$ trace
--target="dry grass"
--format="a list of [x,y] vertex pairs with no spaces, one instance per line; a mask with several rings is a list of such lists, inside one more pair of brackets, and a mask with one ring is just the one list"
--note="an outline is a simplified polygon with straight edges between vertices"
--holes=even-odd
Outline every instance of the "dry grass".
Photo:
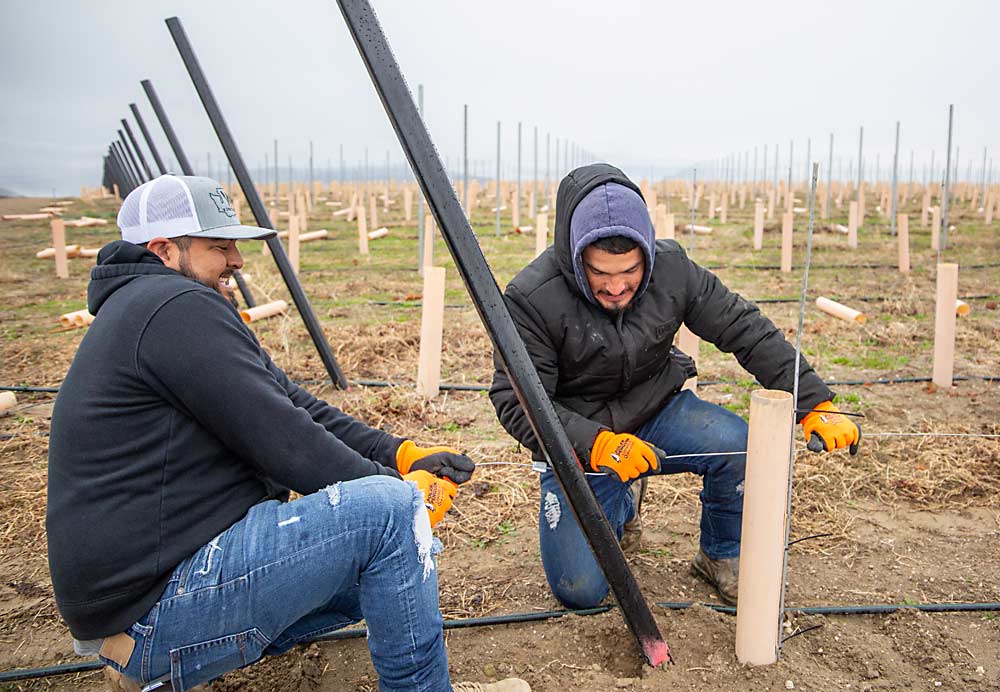
[[[311,227],[330,227],[334,240],[303,246],[303,281],[343,372],[353,379],[388,380],[397,386],[340,391],[311,383],[309,389],[369,424],[424,443],[447,444],[464,450],[477,461],[516,465],[482,466],[436,531],[447,549],[442,559],[441,604],[446,619],[555,606],[540,571],[536,539],[539,487],[529,457],[498,425],[487,397],[479,392],[447,392],[429,402],[413,393],[419,342],[419,306],[370,306],[369,300],[403,300],[420,294],[419,276],[410,268],[414,235],[394,226],[392,242],[372,244],[372,258],[358,260],[351,225],[314,218]],[[964,438],[885,438],[866,436],[859,456],[796,454],[792,538],[830,532],[832,539],[800,543],[795,551],[808,555],[857,549],[854,531],[865,503],[944,510],[1000,506],[1000,441]],[[905,278],[884,270],[816,270],[809,293],[861,305],[871,319],[862,327],[836,321],[807,307],[803,334],[805,354],[825,377],[924,376],[930,371],[934,280],[927,238],[914,227],[914,271]],[[44,414],[51,397],[18,396],[29,405],[0,420],[0,591],[13,605],[0,609],[0,629],[22,635],[34,627],[60,628],[51,593],[45,553],[44,518],[48,421]],[[82,306],[86,285],[85,264],[74,259],[69,282],[53,282],[50,264],[33,259],[33,250],[46,241],[46,225],[4,225],[0,277],[7,299],[0,309],[1,384],[58,385],[84,332],[52,333],[55,318],[66,306]],[[930,391],[922,385],[837,388],[845,408],[865,412],[865,432],[905,431],[999,432],[1000,384],[966,383],[950,394]],[[492,376],[492,347],[472,306],[447,310],[442,371],[444,381],[489,384]],[[292,378],[316,382],[326,374],[293,308],[285,316],[254,325],[261,342]],[[1000,375],[1000,312],[976,301],[971,315],[959,322],[957,374]],[[777,234],[766,235],[764,252],[754,254],[746,248],[750,208],[731,212],[732,223],[694,241],[694,257],[705,264],[777,263]],[[700,478],[680,475],[651,482],[645,517],[656,525],[673,525],[677,516],[698,517]],[[703,396],[745,415],[751,382],[732,357],[702,344],[699,366],[702,378],[740,382],[703,389]],[[846,255],[839,233],[818,236],[816,263],[893,263],[894,248],[874,221],[857,256]],[[722,268],[717,272],[726,283],[748,297],[798,295],[801,275]],[[492,238],[492,231],[482,237],[483,247],[501,285],[531,257],[533,237]],[[250,244],[247,267],[258,302],[289,297],[270,261]],[[965,227],[953,236],[954,258],[966,263],[999,255],[996,234]],[[1000,270],[963,271],[959,294],[993,294],[1000,283]],[[764,310],[789,337],[794,337],[798,305],[764,305]],[[641,568],[664,572],[680,559],[643,551],[630,557]],[[448,303],[469,305],[451,261],[448,265]],[[89,247],[108,240],[106,231],[80,235]]]

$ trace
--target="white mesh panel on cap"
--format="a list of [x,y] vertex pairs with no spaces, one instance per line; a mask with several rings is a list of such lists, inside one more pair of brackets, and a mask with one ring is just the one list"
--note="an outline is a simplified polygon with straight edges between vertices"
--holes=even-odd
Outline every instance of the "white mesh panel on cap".
[[157,235],[165,237],[175,237],[200,230],[190,198],[184,183],[173,177],[163,177],[156,183],[145,197],[145,202],[141,207],[141,211],[143,226]]
[[165,175],[143,184],[127,196],[118,215],[118,223],[124,240],[138,244],[145,243],[155,237],[171,238],[188,234],[200,230],[188,191],[182,181],[173,176]]
[[142,195],[136,194],[127,196],[119,212],[117,219],[118,226],[124,234],[128,231],[140,225],[139,216],[139,202]]

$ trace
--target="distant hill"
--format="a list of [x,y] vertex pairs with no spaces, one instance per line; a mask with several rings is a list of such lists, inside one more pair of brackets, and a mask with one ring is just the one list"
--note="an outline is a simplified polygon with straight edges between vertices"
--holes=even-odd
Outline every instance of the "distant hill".
[[16,197],[20,197],[21,195],[14,191],[4,188],[0,188],[0,198]]

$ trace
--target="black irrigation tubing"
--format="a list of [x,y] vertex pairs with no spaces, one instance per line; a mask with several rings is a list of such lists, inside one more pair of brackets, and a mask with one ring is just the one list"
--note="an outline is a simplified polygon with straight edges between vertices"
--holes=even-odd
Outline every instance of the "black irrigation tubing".
[[[398,307],[422,307],[422,301],[373,301],[366,301],[366,305]],[[475,309],[474,305],[470,303],[456,303],[454,304],[445,304],[444,307],[450,309]]]
[[[799,303],[801,299],[798,297],[782,297],[778,298],[748,299],[751,303],[764,304],[787,303]],[[889,302],[898,298],[888,296],[856,297],[844,298],[844,300],[863,302]],[[986,294],[982,295],[961,296],[957,299],[964,301],[981,300],[1000,300],[1000,295],[995,295]]]
[[32,679],[45,678],[53,676],[96,671],[102,669],[105,665],[99,660],[89,660],[84,662],[56,665],[44,667],[16,669],[0,673],[0,683]]
[[[884,385],[918,383],[927,383],[932,381],[932,377],[905,377],[901,378],[881,379],[825,380],[826,385],[855,386]],[[378,380],[353,380],[349,383],[359,386],[377,388],[384,387],[413,387],[415,383]],[[42,387],[7,385],[0,385],[0,391],[9,391],[31,393],[58,393],[59,387]],[[449,391],[489,391],[490,385],[483,384],[441,383],[438,388]],[[1000,375],[996,376],[953,376],[953,382],[980,381],[989,383],[1000,382]],[[707,380],[698,382],[699,387],[742,384],[737,380]],[[330,379],[297,380],[297,384],[331,384]]]
[[[368,305],[400,307],[422,307],[422,301],[377,301],[371,300],[364,303]],[[761,304],[792,303],[799,303],[801,299],[797,297],[778,297],[774,298],[747,299],[750,303]],[[850,297],[849,301],[870,302],[889,302],[897,298],[889,296],[865,296],[863,297]],[[967,301],[978,300],[1000,300],[1000,294],[981,294],[983,295],[959,296],[959,300]],[[462,303],[460,304],[446,304],[445,308],[464,308],[471,309],[475,307],[470,304]]]
[[[404,382],[402,383],[398,382],[375,380],[352,380],[349,381],[353,385],[368,387],[414,387],[415,383]],[[491,386],[481,384],[439,383],[439,389],[453,391],[488,391]],[[329,380],[322,380],[324,384],[329,382]]]
[[[587,609],[573,610],[566,609],[520,613],[506,615],[466,618],[443,621],[444,630],[539,621],[557,618],[569,615],[585,616],[604,613],[614,609],[615,605],[609,604]],[[353,639],[367,636],[367,628],[351,628],[337,631],[316,637],[316,641]]]
[[[811,265],[810,269],[841,269],[845,270],[856,269],[898,269],[898,264],[887,263],[883,264],[871,264],[862,263],[850,265],[842,264]],[[780,265],[758,265],[736,264],[726,264],[722,265],[702,265],[707,269],[714,271],[726,269],[771,270],[781,270]],[[1000,267],[1000,263],[985,263],[977,264],[961,265],[962,270],[995,268]],[[793,266],[793,271],[802,268]]]
[[[1000,612],[1000,602],[961,602],[956,603],[840,605],[786,607],[784,612],[805,615],[884,615],[904,611],[939,613],[966,612]],[[451,629],[533,622],[571,615],[586,616],[604,613],[614,609],[615,605],[610,604],[588,609],[576,610],[554,610],[472,618],[466,618],[444,621],[443,629]],[[95,671],[105,667],[100,660],[89,660],[83,662],[32,668],[16,669],[0,673],[0,683]],[[709,603],[679,602],[655,602],[656,606],[668,610],[685,610],[698,605],[719,612],[732,615],[737,612],[735,607]],[[311,641],[325,641],[367,637],[367,628],[352,628],[323,635]]]
[[40,387],[28,386],[4,385],[0,387],[0,391],[7,391],[31,393],[58,393],[59,389],[58,387]]

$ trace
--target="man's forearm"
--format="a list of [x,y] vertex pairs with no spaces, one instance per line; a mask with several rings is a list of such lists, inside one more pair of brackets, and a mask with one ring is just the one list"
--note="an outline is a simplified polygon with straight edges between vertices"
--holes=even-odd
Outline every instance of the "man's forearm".
[[316,397],[290,380],[284,371],[272,362],[268,362],[268,367],[286,390],[292,403],[308,412],[311,418],[349,447],[364,457],[395,470],[395,455],[401,439],[367,425],[323,400]]
[[[508,433],[531,451],[536,458],[543,457],[541,446],[526,414],[504,373],[497,372],[490,392],[490,396],[501,424]],[[591,448],[598,432],[608,429],[601,424],[585,417],[560,404],[557,400],[552,400],[553,406],[581,463],[588,463]]]

